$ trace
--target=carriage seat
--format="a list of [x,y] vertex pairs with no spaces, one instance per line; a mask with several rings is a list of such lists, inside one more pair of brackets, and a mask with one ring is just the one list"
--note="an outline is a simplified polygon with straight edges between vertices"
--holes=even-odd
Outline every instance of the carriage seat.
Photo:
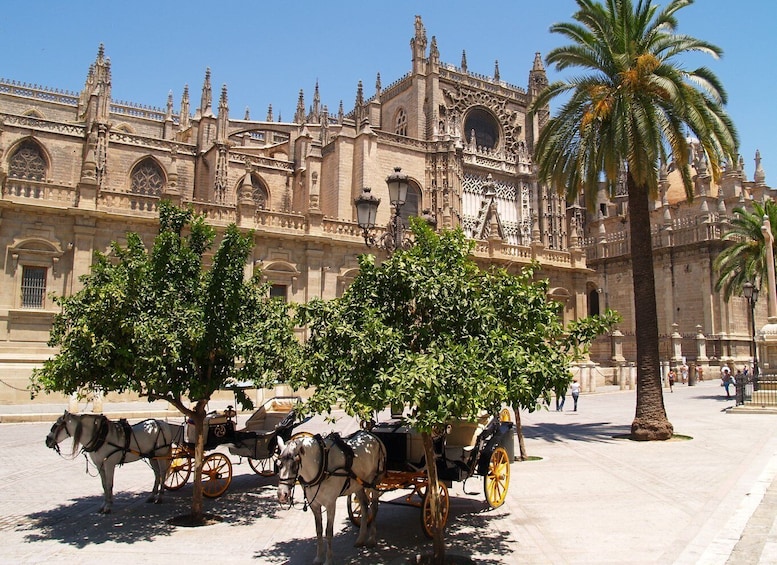
[[274,430],[284,419],[295,406],[299,400],[295,397],[290,397],[286,398],[274,398],[267,402],[256,411],[245,423],[245,430],[256,432]]
[[455,421],[450,423],[450,431],[446,434],[445,453],[445,457],[450,461],[466,461],[476,444],[478,438],[485,428],[491,416],[486,414],[480,416],[474,421]]

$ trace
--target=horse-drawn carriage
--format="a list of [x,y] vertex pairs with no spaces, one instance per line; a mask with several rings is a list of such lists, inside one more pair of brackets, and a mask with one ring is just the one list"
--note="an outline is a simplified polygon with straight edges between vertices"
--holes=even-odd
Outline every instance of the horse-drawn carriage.
[[[443,528],[447,519],[449,507],[448,489],[454,482],[462,482],[476,475],[482,477],[485,500],[492,509],[504,504],[509,485],[510,465],[514,458],[514,424],[510,419],[509,411],[505,409],[498,414],[484,415],[475,421],[457,420],[448,424],[432,437],[441,502],[443,507]],[[409,490],[408,495],[392,502],[421,508],[421,521],[424,533],[432,538],[432,518],[429,500],[427,496],[429,483],[421,434],[403,423],[400,414],[392,414],[392,420],[367,426],[385,444],[387,455],[386,473],[376,487],[380,494],[398,490]],[[351,496],[346,500],[350,519],[358,527],[361,522],[362,510],[357,497]]]
[[[204,448],[207,453],[204,458],[202,474],[203,494],[210,498],[220,497],[227,489],[232,481],[232,462],[226,454],[216,450],[221,446],[227,447],[230,453],[246,459],[253,472],[265,477],[274,476],[277,471],[275,462],[278,454],[278,437],[289,440],[295,428],[306,420],[298,421],[294,408],[302,399],[295,396],[281,396],[268,399],[246,422],[242,429],[237,430],[236,413],[232,406],[221,412],[211,412],[206,416],[205,425],[207,432]],[[172,460],[165,481],[166,489],[177,490],[183,487],[189,479],[194,467],[194,424],[187,423],[182,441],[173,445]]]

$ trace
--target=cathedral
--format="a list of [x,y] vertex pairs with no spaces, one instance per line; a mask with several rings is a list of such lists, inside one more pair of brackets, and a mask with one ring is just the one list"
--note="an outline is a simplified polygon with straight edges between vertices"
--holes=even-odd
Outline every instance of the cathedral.
[[[532,147],[550,112],[548,107],[530,117],[526,110],[548,81],[540,52],[530,62],[524,87],[502,80],[497,64],[489,77],[469,70],[464,52],[458,66],[442,62],[434,35],[430,40],[418,15],[411,37],[409,71],[384,87],[378,74],[372,93],[359,83],[352,108],[323,106],[317,85],[308,104],[301,90],[292,121],[276,120],[270,107],[264,120],[230,116],[227,86],[214,96],[208,69],[197,100],[185,86],[177,108],[171,94],[164,110],[113,100],[111,90],[111,63],[101,45],[87,73],[83,91],[76,93],[0,79],[0,277],[0,404],[31,402],[27,387],[32,369],[53,353],[46,345],[56,307],[50,296],[76,293],[96,251],[108,253],[112,241],[123,242],[128,231],[137,232],[150,245],[158,229],[158,204],[163,198],[193,209],[221,232],[232,222],[255,235],[248,269],[260,269],[274,296],[293,302],[339,297],[358,271],[357,257],[367,251],[385,258],[387,250],[366,245],[391,234],[394,218],[422,217],[439,228],[460,227],[476,244],[473,254],[481,266],[497,265],[514,272],[536,260],[566,323],[611,307],[625,318],[614,334],[598,338],[587,358],[574,366],[586,391],[602,384],[633,385],[635,354],[625,195],[610,198],[603,193],[595,211],[565,200],[555,189],[537,183],[532,164]],[[660,199],[654,205],[654,242],[662,353],[667,363],[697,363],[712,371],[722,362],[750,360],[749,306],[738,297],[727,304],[715,290],[712,262],[723,245],[721,237],[733,208],[771,195],[759,165],[753,181],[746,180],[742,162],[729,167],[719,185],[712,183],[701,156],[695,161],[697,198],[687,204],[670,164],[662,170]],[[359,226],[356,203],[365,198],[380,199],[374,226]],[[407,180],[405,203],[392,208],[386,179],[393,174]],[[765,318],[766,308],[757,304],[757,315]]]

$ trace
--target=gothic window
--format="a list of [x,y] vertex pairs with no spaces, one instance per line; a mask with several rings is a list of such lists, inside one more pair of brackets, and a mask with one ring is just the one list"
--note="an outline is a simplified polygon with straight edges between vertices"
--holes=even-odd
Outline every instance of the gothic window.
[[33,141],[27,140],[22,143],[11,157],[9,163],[9,176],[14,178],[38,181],[43,181],[45,176],[47,166],[40,147]]
[[46,288],[47,268],[34,266],[22,266],[22,281],[21,285],[22,299],[22,308],[32,308],[39,309],[44,307],[44,301],[46,293]]
[[419,188],[411,182],[408,187],[406,200],[400,209],[400,214],[405,226],[409,226],[409,218],[412,216],[416,217],[420,215],[419,211],[421,203],[421,196]]
[[493,150],[498,146],[500,135],[500,128],[497,119],[488,111],[482,108],[473,108],[467,115],[465,122],[465,131],[468,143],[472,145],[474,133],[474,143],[479,148]]
[[164,175],[160,167],[152,159],[146,159],[137,164],[131,175],[131,193],[149,196],[160,196],[164,183]]
[[395,134],[403,136],[407,136],[407,115],[404,108],[400,108],[396,115],[395,126]]

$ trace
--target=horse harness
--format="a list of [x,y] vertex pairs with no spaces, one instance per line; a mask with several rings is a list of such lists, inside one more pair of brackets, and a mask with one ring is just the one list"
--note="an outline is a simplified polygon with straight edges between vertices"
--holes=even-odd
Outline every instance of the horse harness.
[[[84,452],[94,452],[98,450],[106,444],[115,449],[104,457],[105,461],[116,453],[121,452],[121,458],[117,465],[123,465],[128,453],[132,453],[146,459],[151,459],[160,448],[155,440],[153,446],[153,451],[149,453],[142,453],[131,449],[131,442],[134,434],[131,426],[126,418],[122,418],[117,421],[112,423],[106,416],[101,415],[97,418],[96,425],[96,431],[92,439],[89,444],[82,447]],[[124,440],[123,446],[106,440],[112,424],[121,430]],[[160,428],[157,433],[157,440],[162,432]]]
[[[338,496],[342,496],[349,489],[351,480],[358,482],[362,487],[375,488],[375,484],[362,479],[355,474],[352,467],[355,455],[352,447],[342,438],[338,432],[332,432],[326,437],[333,442],[329,446],[320,434],[315,434],[313,438],[321,450],[322,455],[319,469],[314,479],[306,482],[299,474],[296,478],[305,488],[317,486],[316,492],[311,500],[307,500],[307,492],[303,510],[307,510],[307,505],[314,501],[325,479],[329,477],[345,477],[346,479]],[[345,461],[343,466],[329,470],[329,453],[336,446],[344,455]]]

